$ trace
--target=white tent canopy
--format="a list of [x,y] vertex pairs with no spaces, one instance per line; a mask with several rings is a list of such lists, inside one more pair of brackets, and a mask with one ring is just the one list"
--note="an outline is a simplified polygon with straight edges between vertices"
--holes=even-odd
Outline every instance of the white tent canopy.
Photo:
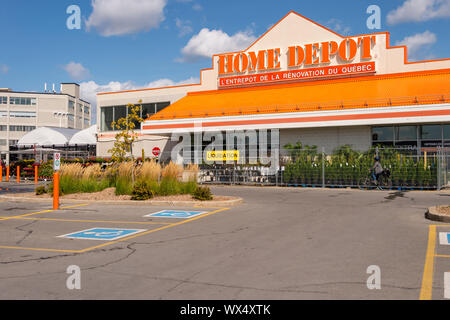
[[74,146],[75,145],[96,145],[96,126],[93,126],[82,131],[75,129],[48,127],[40,127],[24,135],[19,141],[17,145],[20,147],[27,146],[41,146],[64,145]]
[[73,135],[69,142],[69,145],[95,145],[97,142],[96,136],[97,128],[97,127],[98,126],[94,125],[77,133]]

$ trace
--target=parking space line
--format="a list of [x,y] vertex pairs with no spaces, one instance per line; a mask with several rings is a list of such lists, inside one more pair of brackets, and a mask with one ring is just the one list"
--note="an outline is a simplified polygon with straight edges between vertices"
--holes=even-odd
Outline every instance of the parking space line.
[[446,258],[450,258],[450,255],[435,255],[435,257]]
[[24,250],[39,251],[54,252],[73,253],[80,253],[76,250],[71,250],[55,249],[37,248],[18,247],[12,246],[0,246],[0,249],[9,249]]
[[[15,220],[26,220],[47,221],[68,222],[77,222],[98,223],[112,223],[117,224],[121,223],[126,224],[139,224],[158,225],[169,225],[173,223],[152,222],[148,222],[142,221],[144,222],[130,221],[112,221],[90,220],[86,220],[64,219],[42,218],[36,218],[18,217],[20,218],[15,218]],[[1,219],[3,217],[0,217],[0,221]]]
[[[32,250],[33,251],[57,252],[68,253],[83,253],[107,246],[124,241],[149,234],[154,232],[163,230],[180,225],[200,219],[223,211],[230,210],[230,208],[221,208],[214,211],[182,221],[175,223],[166,224],[165,226],[155,229],[133,235],[120,239],[112,241],[99,245],[80,250],[49,249],[45,248],[29,248],[25,247],[5,246],[0,246],[0,249]],[[54,210],[47,210],[13,217],[9,217],[6,219],[0,219],[0,221],[4,220],[15,219],[27,219],[31,220],[34,218],[26,218],[27,216],[45,213],[56,211]],[[72,208],[76,207],[90,205],[88,204],[80,204],[82,205],[77,205],[61,208],[62,209]],[[124,223],[124,221],[119,221],[120,223]],[[44,218],[40,219],[35,220],[43,220]],[[154,223],[157,224],[164,224],[162,223]],[[85,221],[79,221],[82,222],[87,222]],[[145,222],[142,224],[146,224]]]
[[427,249],[424,269],[423,274],[422,284],[420,294],[420,300],[431,300],[432,296],[433,275],[434,269],[435,250],[436,242],[436,225],[430,225],[429,228],[428,244]]
[[110,242],[95,246],[81,250],[80,249],[80,253],[86,252],[89,251],[114,244],[120,242],[121,242],[146,235],[152,233],[170,228],[190,222],[221,212],[226,210],[230,210],[230,208],[222,208],[205,214],[200,216],[193,217],[193,218],[182,221],[168,225],[155,229],[150,230],[145,232],[134,235]]
[[[42,211],[26,214],[17,216],[2,218],[0,220],[1,221],[16,219],[24,217],[46,213],[53,212],[57,211],[52,209],[51,209],[49,210]],[[61,209],[66,209],[78,207],[82,206],[86,206],[89,204],[81,204],[77,205],[70,206],[64,207],[59,208]]]

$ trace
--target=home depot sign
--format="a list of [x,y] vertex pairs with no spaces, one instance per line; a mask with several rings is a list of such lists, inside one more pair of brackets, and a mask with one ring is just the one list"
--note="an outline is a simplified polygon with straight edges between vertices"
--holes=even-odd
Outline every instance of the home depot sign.
[[[258,84],[282,81],[287,81],[367,73],[375,73],[375,62],[371,61],[374,57],[372,48],[375,44],[376,36],[364,36],[356,39],[348,38],[340,42],[332,41],[289,47],[286,53],[288,71],[276,71],[281,69],[281,58],[282,54],[280,48],[261,50],[257,52],[243,52],[235,54],[227,54],[219,56],[219,86],[223,87]],[[359,55],[362,62],[353,64],[351,62]],[[335,57],[340,64],[334,66],[329,66]],[[232,74],[237,75],[232,77],[225,77]],[[319,65],[329,65],[321,67]],[[269,73],[266,71],[275,71]]]

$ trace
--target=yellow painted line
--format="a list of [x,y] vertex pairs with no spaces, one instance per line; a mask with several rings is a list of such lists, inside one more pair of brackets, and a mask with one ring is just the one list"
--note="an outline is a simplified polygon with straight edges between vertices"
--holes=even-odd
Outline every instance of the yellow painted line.
[[[55,212],[55,210],[51,209],[49,210],[41,211],[27,214],[16,216],[4,218],[1,218],[0,221],[16,219],[30,216],[35,215],[52,212]],[[76,205],[65,207],[61,207],[61,209],[66,209],[78,207],[82,206],[86,206],[89,204],[78,204],[80,205]]]
[[[172,223],[160,228],[154,229],[141,233],[124,238],[99,245],[80,250],[67,250],[57,249],[35,248],[18,247],[10,246],[0,246],[0,249],[8,249],[25,250],[40,251],[51,252],[74,253],[84,253],[96,249],[107,246],[124,241],[131,239],[149,234],[154,232],[159,231],[180,225],[200,219],[226,210],[230,210],[230,208],[222,208],[211,212],[210,212],[200,216],[194,217],[190,219],[178,222],[179,223]],[[55,210],[49,210],[47,211],[40,212],[38,213],[51,212]],[[9,219],[14,218],[19,219],[20,215],[16,217],[12,217]],[[82,206],[81,204],[76,206]],[[37,212],[32,214],[38,214]]]
[[435,255],[435,257],[448,258],[450,258],[450,255]]
[[79,251],[69,250],[54,249],[36,248],[19,247],[9,246],[0,246],[0,249],[9,249],[24,250],[41,251],[52,252],[56,252],[73,253],[79,253]]
[[420,300],[432,300],[432,288],[433,282],[434,262],[435,255],[436,235],[436,225],[429,225],[429,231],[428,244],[426,256],[424,269],[421,289],[420,296]]
[[85,220],[65,219],[41,218],[31,218],[21,217],[15,219],[20,220],[27,220],[48,221],[69,222],[80,222],[97,223],[95,222],[102,223],[107,223],[122,224],[120,223],[127,224],[139,224],[158,225],[169,225],[173,223],[152,222],[148,222],[142,221],[144,222],[128,221],[111,221],[91,220]]
[[205,214],[200,216],[195,217],[190,219],[171,224],[166,226],[154,229],[124,238],[99,245],[84,249],[79,251],[80,253],[89,251],[103,247],[111,245],[116,243],[121,242],[146,235],[152,233],[170,228],[184,224],[190,222],[221,212],[227,210],[231,209],[229,208],[222,208]]

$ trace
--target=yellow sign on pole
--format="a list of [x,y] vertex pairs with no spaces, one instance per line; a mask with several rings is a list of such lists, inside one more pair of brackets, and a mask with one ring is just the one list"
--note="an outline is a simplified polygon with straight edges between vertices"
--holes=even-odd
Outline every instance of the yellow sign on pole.
[[239,161],[239,159],[240,155],[239,150],[227,150],[229,151],[223,150],[225,151],[208,151],[207,154],[207,161]]

